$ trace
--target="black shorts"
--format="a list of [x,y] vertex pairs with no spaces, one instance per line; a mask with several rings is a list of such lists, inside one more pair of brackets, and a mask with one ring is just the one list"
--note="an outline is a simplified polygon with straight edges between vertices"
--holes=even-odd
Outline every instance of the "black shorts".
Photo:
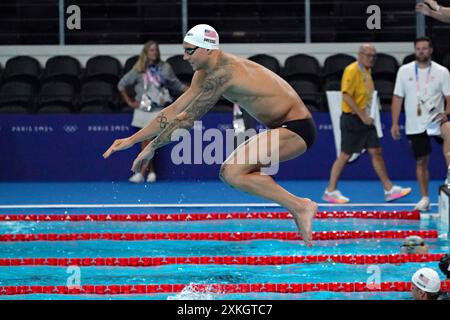
[[356,114],[342,113],[340,120],[341,138],[341,151],[349,155],[356,153],[360,153],[363,149],[376,148],[381,147],[380,140],[377,135],[376,129],[374,125],[369,126],[364,124]]
[[[416,159],[429,155],[431,152],[431,146],[430,135],[429,137],[426,131],[425,132],[418,134],[407,135],[407,137],[409,141],[412,148],[413,154]],[[443,139],[439,136],[432,136],[435,140],[437,143],[441,144],[443,143]]]
[[312,146],[316,139],[317,132],[315,123],[311,117],[307,119],[295,120],[284,122],[280,127],[286,128],[300,136],[304,140],[306,144],[308,149]]

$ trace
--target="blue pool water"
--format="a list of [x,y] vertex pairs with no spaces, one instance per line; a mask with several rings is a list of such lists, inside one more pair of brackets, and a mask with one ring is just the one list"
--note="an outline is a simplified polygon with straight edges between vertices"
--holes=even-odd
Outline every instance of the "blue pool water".
[[[312,248],[305,247],[301,241],[260,240],[236,242],[213,241],[106,241],[28,242],[0,242],[0,258],[55,257],[150,257],[173,256],[227,256],[354,254],[399,254],[401,239],[354,239],[334,241],[315,241]],[[366,265],[354,265],[333,263],[274,265],[266,266],[226,265],[169,265],[153,267],[80,267],[81,285],[146,284],[277,283],[352,282],[367,282],[372,274]],[[101,233],[105,232],[124,233],[185,232],[238,232],[297,231],[293,220],[227,220],[222,221],[174,222],[0,222],[0,234],[49,233]],[[409,292],[360,292],[356,293],[310,292],[299,294],[260,293],[236,294],[198,293],[189,287],[179,294],[169,294],[101,296],[89,295],[55,295],[41,294],[14,296],[0,296],[0,299],[168,299],[213,299],[217,300],[232,299],[366,299],[373,300],[412,299]],[[366,230],[436,230],[440,228],[437,219],[425,218],[420,221],[351,219],[315,219],[313,231]],[[142,213],[161,212],[168,213],[191,212],[260,211],[282,211],[282,208],[253,208],[244,206],[240,208],[211,207],[205,208],[38,208],[1,208],[0,214],[33,213],[44,214],[69,213],[73,214],[86,213],[92,214],[109,213]],[[69,275],[65,267],[36,266],[18,266],[14,267],[0,267],[0,286],[37,285],[66,285]],[[421,267],[437,268],[437,262],[378,265],[381,281],[410,281],[412,274]],[[450,253],[450,242],[444,238],[426,240],[431,253]],[[39,204],[57,203],[50,198],[24,202],[17,199],[9,199],[0,204]],[[79,195],[64,199],[63,203],[91,203],[92,195],[87,194],[84,200],[82,187]],[[236,199],[230,196],[234,191],[222,195],[222,202],[232,201],[254,202],[253,198]],[[404,207],[381,207],[377,209],[389,210],[412,209],[406,201]],[[158,194],[160,203],[167,203],[172,199],[161,197],[161,189]],[[224,193],[222,187],[218,185],[217,190],[208,192]],[[210,203],[220,200],[215,194]],[[357,210],[362,208],[352,207],[344,209]],[[197,198],[192,203],[199,203],[201,199]],[[131,199],[125,199],[124,203],[131,203]],[[370,197],[364,201],[376,201]],[[88,190],[94,187],[85,185]],[[330,210],[323,207],[319,210]],[[51,190],[57,189],[52,185]]]

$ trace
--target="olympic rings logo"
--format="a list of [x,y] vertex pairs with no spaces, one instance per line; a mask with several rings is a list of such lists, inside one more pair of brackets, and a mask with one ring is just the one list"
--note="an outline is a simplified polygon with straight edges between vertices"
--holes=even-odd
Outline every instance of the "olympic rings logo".
[[77,131],[78,130],[78,126],[76,125],[65,125],[63,128],[65,132],[69,133],[73,133]]

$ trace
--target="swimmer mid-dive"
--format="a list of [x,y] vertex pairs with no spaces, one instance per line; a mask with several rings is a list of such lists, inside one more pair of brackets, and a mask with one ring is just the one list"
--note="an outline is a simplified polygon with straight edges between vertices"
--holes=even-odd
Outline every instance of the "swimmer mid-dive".
[[[260,172],[267,164],[262,162],[258,154],[258,146],[267,145],[269,154],[278,154],[278,162],[290,160],[304,153],[314,143],[316,136],[316,127],[311,114],[293,88],[283,79],[271,71],[256,63],[219,50],[219,36],[212,26],[200,24],[188,31],[183,42],[184,58],[195,71],[190,88],[169,106],[161,111],[158,117],[142,129],[130,137],[116,140],[102,156],[107,159],[113,152],[127,149],[144,140],[153,139],[149,145],[139,154],[132,166],[132,171],[139,172],[144,162],[153,158],[155,150],[171,142],[172,133],[178,129],[188,129],[215,105],[221,96],[240,105],[251,115],[270,129],[254,136],[237,148],[222,165],[220,171],[220,179],[235,188],[275,202],[286,208],[293,216],[302,238],[307,246],[312,246],[312,222],[317,211],[317,204],[309,199],[295,196],[276,183],[273,178]],[[245,159],[246,156],[258,159],[252,163],[242,163],[238,159]],[[275,144],[273,137],[277,138]],[[276,164],[272,160],[271,165]]]

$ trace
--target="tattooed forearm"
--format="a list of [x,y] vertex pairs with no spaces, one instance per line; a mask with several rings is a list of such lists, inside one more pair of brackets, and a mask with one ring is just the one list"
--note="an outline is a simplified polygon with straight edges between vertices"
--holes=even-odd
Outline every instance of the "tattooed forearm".
[[187,129],[193,126],[194,121],[199,119],[211,109],[220,98],[224,91],[231,77],[230,73],[224,68],[221,69],[217,70],[206,77],[201,86],[201,91],[186,108],[182,118],[178,117],[169,124],[162,113],[158,120],[160,127],[165,129],[151,142],[156,149],[169,143],[173,132],[177,129],[183,128]]
[[159,124],[159,125],[161,129],[165,129],[169,123],[167,118],[162,111],[159,116],[156,118],[158,119],[156,119]]

